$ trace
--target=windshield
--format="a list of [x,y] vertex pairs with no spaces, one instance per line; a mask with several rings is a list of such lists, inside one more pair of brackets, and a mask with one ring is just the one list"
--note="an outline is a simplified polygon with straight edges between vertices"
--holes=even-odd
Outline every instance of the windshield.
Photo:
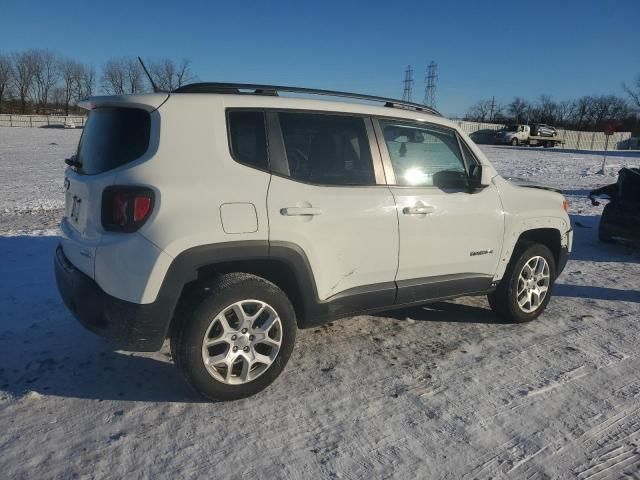
[[131,108],[104,107],[93,109],[90,113],[79,144],[77,158],[80,165],[78,172],[89,175],[99,174],[123,165],[139,158],[146,152],[149,146],[150,132],[150,114],[144,110]]

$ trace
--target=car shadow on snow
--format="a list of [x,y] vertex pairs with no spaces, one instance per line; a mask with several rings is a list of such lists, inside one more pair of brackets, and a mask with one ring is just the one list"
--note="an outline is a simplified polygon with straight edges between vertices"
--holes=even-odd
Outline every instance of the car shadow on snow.
[[593,188],[591,189],[572,189],[562,190],[562,194],[565,196],[588,198],[589,194]]
[[489,309],[477,306],[471,306],[457,303],[445,302],[432,303],[432,304],[383,312],[371,315],[386,318],[392,318],[400,320],[404,320],[409,319],[418,321],[460,323],[499,324],[505,323]]
[[191,389],[171,362],[165,348],[157,354],[137,354],[114,351],[108,343],[85,330],[67,310],[58,294],[53,272],[53,255],[60,238],[53,236],[22,236],[0,237],[0,259],[4,271],[0,278],[0,388],[0,399],[5,393],[18,397],[33,391],[41,395],[98,400],[161,402],[202,402],[201,398]]
[[625,290],[592,285],[578,285],[563,283],[573,274],[581,274],[581,266],[572,262],[633,263],[640,263],[640,251],[621,244],[601,242],[598,238],[598,225],[600,220],[600,216],[591,216],[571,214],[571,221],[574,231],[574,238],[573,249],[566,269],[560,280],[554,287],[553,292],[554,296],[640,303],[640,292],[635,290]]
[[571,223],[574,233],[573,249],[568,261],[608,262],[613,263],[640,263],[640,250],[618,243],[609,243],[601,242],[598,237],[598,228],[601,216],[570,214]]
[[553,291],[553,296],[570,297],[603,300],[640,303],[640,291],[630,290],[623,290],[611,288],[585,285],[576,285],[559,283],[554,286]]

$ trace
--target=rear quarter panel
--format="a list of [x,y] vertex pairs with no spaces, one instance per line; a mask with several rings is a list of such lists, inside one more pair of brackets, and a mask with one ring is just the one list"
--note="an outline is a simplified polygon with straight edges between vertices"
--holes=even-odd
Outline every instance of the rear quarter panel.
[[[159,110],[161,121],[160,142],[156,156],[150,161],[122,173],[117,179],[120,184],[148,185],[156,191],[156,205],[152,216],[139,232],[173,258],[191,247],[235,240],[268,240],[268,225],[266,209],[266,196],[271,174],[239,164],[232,159],[228,145],[224,103],[219,97],[194,94],[181,94],[176,98],[170,98]],[[235,203],[248,203],[254,205],[257,218],[257,227],[253,231],[241,233],[225,233],[221,220],[221,205]]]

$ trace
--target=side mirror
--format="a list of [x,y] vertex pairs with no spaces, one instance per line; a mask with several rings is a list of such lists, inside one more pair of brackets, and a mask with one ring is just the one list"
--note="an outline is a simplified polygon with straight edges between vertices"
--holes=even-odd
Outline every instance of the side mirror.
[[441,189],[463,190],[467,188],[469,184],[467,177],[464,171],[443,170],[433,174],[432,179],[433,185]]
[[482,189],[489,184],[483,182],[483,172],[482,165],[475,163],[469,166],[469,187],[471,192],[476,191]]

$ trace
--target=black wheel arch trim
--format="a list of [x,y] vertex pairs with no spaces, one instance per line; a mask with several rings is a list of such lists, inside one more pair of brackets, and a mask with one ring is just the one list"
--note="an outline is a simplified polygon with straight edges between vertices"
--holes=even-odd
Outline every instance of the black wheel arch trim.
[[360,286],[340,292],[325,300],[319,300],[312,269],[304,251],[297,245],[287,242],[258,240],[227,242],[190,248],[174,258],[166,274],[155,301],[149,304],[137,304],[118,299],[104,292],[94,280],[83,274],[72,265],[59,247],[56,256],[56,279],[65,304],[85,327],[110,340],[120,349],[134,351],[155,351],[160,349],[169,332],[180,301],[191,297],[183,294],[191,283],[209,278],[213,275],[235,271],[258,274],[275,283],[285,290],[295,308],[299,328],[308,328],[324,324],[343,317],[389,310],[462,296],[487,293],[492,290],[491,277],[477,274],[461,274]]

